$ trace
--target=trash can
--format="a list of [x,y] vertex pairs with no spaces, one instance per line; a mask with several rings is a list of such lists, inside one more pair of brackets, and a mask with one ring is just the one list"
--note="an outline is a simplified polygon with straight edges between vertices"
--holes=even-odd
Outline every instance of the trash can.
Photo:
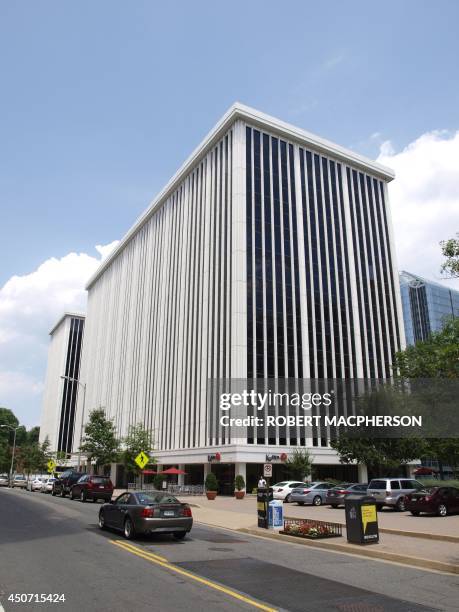
[[267,488],[258,488],[257,493],[257,507],[258,523],[258,527],[264,528],[268,529],[268,511],[269,503],[272,499],[272,491]]
[[279,500],[273,500],[269,502],[268,515],[268,522],[269,528],[274,529],[283,529],[283,502]]
[[348,542],[358,544],[370,544],[379,542],[379,536],[377,511],[375,498],[368,496],[362,497],[355,495],[350,495],[345,498],[345,511],[347,538]]

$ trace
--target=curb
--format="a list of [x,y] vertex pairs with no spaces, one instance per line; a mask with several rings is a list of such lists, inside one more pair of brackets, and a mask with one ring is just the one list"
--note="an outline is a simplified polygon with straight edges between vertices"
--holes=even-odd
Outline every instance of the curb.
[[[390,528],[379,527],[379,532],[401,536],[412,537],[416,538],[450,542],[459,544],[459,536],[428,533],[422,532],[418,532],[402,530]],[[296,520],[300,517],[289,517],[285,516],[284,519],[287,520]],[[345,523],[338,523],[343,529],[347,528]]]
[[450,574],[459,575],[459,566],[455,564],[388,552],[375,550],[374,548],[360,547],[353,548],[352,544],[348,545],[329,542],[328,543],[273,533],[263,533],[264,530],[245,528],[241,528],[236,531],[269,539],[282,541],[307,546],[361,556],[393,562],[416,567],[444,572]]

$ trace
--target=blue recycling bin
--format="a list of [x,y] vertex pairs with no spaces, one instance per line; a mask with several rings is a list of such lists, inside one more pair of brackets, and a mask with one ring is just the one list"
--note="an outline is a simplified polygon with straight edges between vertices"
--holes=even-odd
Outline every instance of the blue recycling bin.
[[268,525],[270,529],[283,529],[283,524],[284,520],[283,513],[283,502],[279,500],[273,500],[269,502],[268,513]]

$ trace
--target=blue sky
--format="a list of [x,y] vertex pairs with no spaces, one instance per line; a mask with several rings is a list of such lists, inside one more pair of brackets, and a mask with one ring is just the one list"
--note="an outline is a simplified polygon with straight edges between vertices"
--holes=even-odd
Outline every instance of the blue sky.
[[[421,0],[374,2],[247,1],[205,2],[30,1],[0,3],[0,204],[1,210],[0,317],[11,322],[0,328],[0,405],[7,403],[29,423],[38,422],[46,361],[47,331],[60,310],[80,305],[84,276],[100,256],[94,247],[118,240],[228,107],[237,100],[344,145],[402,170],[399,192],[393,191],[397,208],[410,200],[398,225],[409,225],[414,216],[425,219],[425,225],[433,226],[428,213],[419,216],[413,150],[422,164],[440,169],[423,188],[424,209],[430,209],[443,224],[432,239],[432,252],[438,248],[438,240],[459,230],[444,211],[441,198],[430,204],[426,194],[440,193],[439,182],[451,151],[459,150],[459,119],[458,38],[459,4],[453,0],[434,3]],[[59,290],[53,295],[46,274],[63,261],[78,271],[78,288],[63,286],[61,270]],[[416,247],[399,237],[403,266]],[[446,195],[451,211],[458,190],[452,186]],[[424,270],[432,276],[439,269],[437,260]],[[453,185],[458,175],[449,167],[448,181]],[[2,372],[9,384],[1,385]]]

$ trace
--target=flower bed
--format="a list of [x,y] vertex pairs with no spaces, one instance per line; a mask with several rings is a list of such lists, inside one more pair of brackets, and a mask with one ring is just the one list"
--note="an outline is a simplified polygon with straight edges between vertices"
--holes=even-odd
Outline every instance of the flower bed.
[[332,523],[318,520],[304,519],[284,519],[284,529],[279,533],[294,536],[311,539],[320,539],[334,537],[340,537],[342,534],[342,526],[338,523]]

